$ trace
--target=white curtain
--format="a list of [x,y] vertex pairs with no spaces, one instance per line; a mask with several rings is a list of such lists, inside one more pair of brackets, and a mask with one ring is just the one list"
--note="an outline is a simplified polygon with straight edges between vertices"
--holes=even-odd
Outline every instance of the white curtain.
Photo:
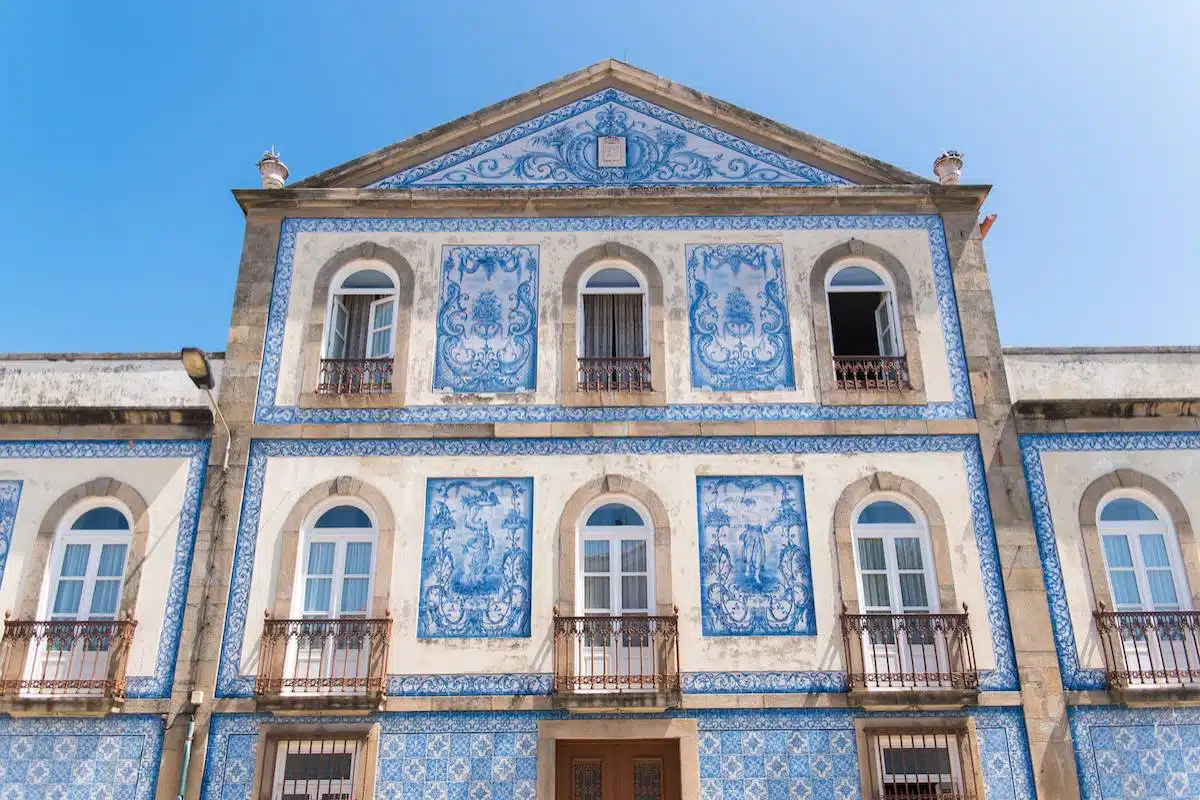
[[583,298],[584,329],[582,354],[584,358],[645,357],[644,345],[643,294],[606,295],[602,294],[586,294]]

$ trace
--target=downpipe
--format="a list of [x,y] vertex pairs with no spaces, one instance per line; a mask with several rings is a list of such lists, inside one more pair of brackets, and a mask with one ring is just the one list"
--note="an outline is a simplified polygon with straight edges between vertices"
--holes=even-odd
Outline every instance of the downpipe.
[[184,792],[191,758],[195,727],[195,712],[188,714],[188,726],[187,733],[184,745],[177,800],[184,800]]

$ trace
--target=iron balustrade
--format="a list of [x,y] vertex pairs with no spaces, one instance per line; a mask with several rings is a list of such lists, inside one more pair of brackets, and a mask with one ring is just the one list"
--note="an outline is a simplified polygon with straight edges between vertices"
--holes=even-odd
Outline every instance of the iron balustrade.
[[388,616],[381,618],[301,619],[271,619],[268,614],[264,624],[255,692],[260,696],[303,695],[360,695],[380,697],[385,693],[387,661],[392,619]]
[[678,615],[648,616],[559,616],[556,609],[554,617],[554,691],[558,694],[597,692],[647,692],[668,693],[680,691]]
[[906,357],[900,356],[834,356],[833,361],[836,386],[840,390],[861,391],[897,392],[910,389],[909,376]]
[[1200,611],[1140,611],[1130,612],[1108,611],[1102,602],[1094,615],[1100,636],[1110,686],[1116,688],[1145,687],[1156,688],[1200,687]]
[[652,392],[650,359],[646,357],[579,357],[578,362],[579,390],[586,391],[627,392]]
[[102,621],[24,621],[5,618],[3,635],[0,639],[0,695],[15,695],[29,697],[89,697],[124,698],[127,663],[136,623],[128,613],[125,619]]
[[965,604],[963,613],[937,614],[916,613],[898,614],[883,613],[847,614],[844,608],[841,618],[850,689],[927,691],[934,690],[979,691],[979,679]]
[[367,395],[386,394],[392,391],[394,361],[391,357],[367,359],[321,359],[320,364],[317,392],[321,394],[346,395]]

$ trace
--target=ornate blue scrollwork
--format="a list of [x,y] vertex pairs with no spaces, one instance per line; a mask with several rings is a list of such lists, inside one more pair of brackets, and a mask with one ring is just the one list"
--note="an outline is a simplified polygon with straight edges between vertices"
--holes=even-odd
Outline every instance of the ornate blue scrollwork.
[[534,246],[451,246],[443,249],[441,293],[438,315],[437,346],[434,387],[468,393],[505,393],[535,390],[536,384],[537,296],[538,248]]
[[532,478],[482,478],[430,479],[427,484],[426,517],[423,547],[418,629],[419,638],[457,638],[526,637],[530,635],[530,589],[532,549]]
[[812,635],[816,633],[808,539],[801,476],[741,476],[737,477],[701,477],[697,478],[698,516],[700,523],[701,599],[703,635]]
[[784,284],[782,247],[774,244],[721,244],[717,245],[688,245],[685,252],[688,278],[692,381],[693,388],[723,391],[783,390],[794,388],[790,330]]

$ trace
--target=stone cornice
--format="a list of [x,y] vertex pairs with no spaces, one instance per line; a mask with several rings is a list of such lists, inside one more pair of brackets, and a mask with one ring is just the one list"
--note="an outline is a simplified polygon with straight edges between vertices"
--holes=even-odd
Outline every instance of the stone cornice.
[[1192,398],[1177,399],[1085,399],[1041,401],[1037,400],[1021,401],[1014,405],[1014,412],[1019,420],[1135,419],[1143,418],[1200,417],[1200,399]]

